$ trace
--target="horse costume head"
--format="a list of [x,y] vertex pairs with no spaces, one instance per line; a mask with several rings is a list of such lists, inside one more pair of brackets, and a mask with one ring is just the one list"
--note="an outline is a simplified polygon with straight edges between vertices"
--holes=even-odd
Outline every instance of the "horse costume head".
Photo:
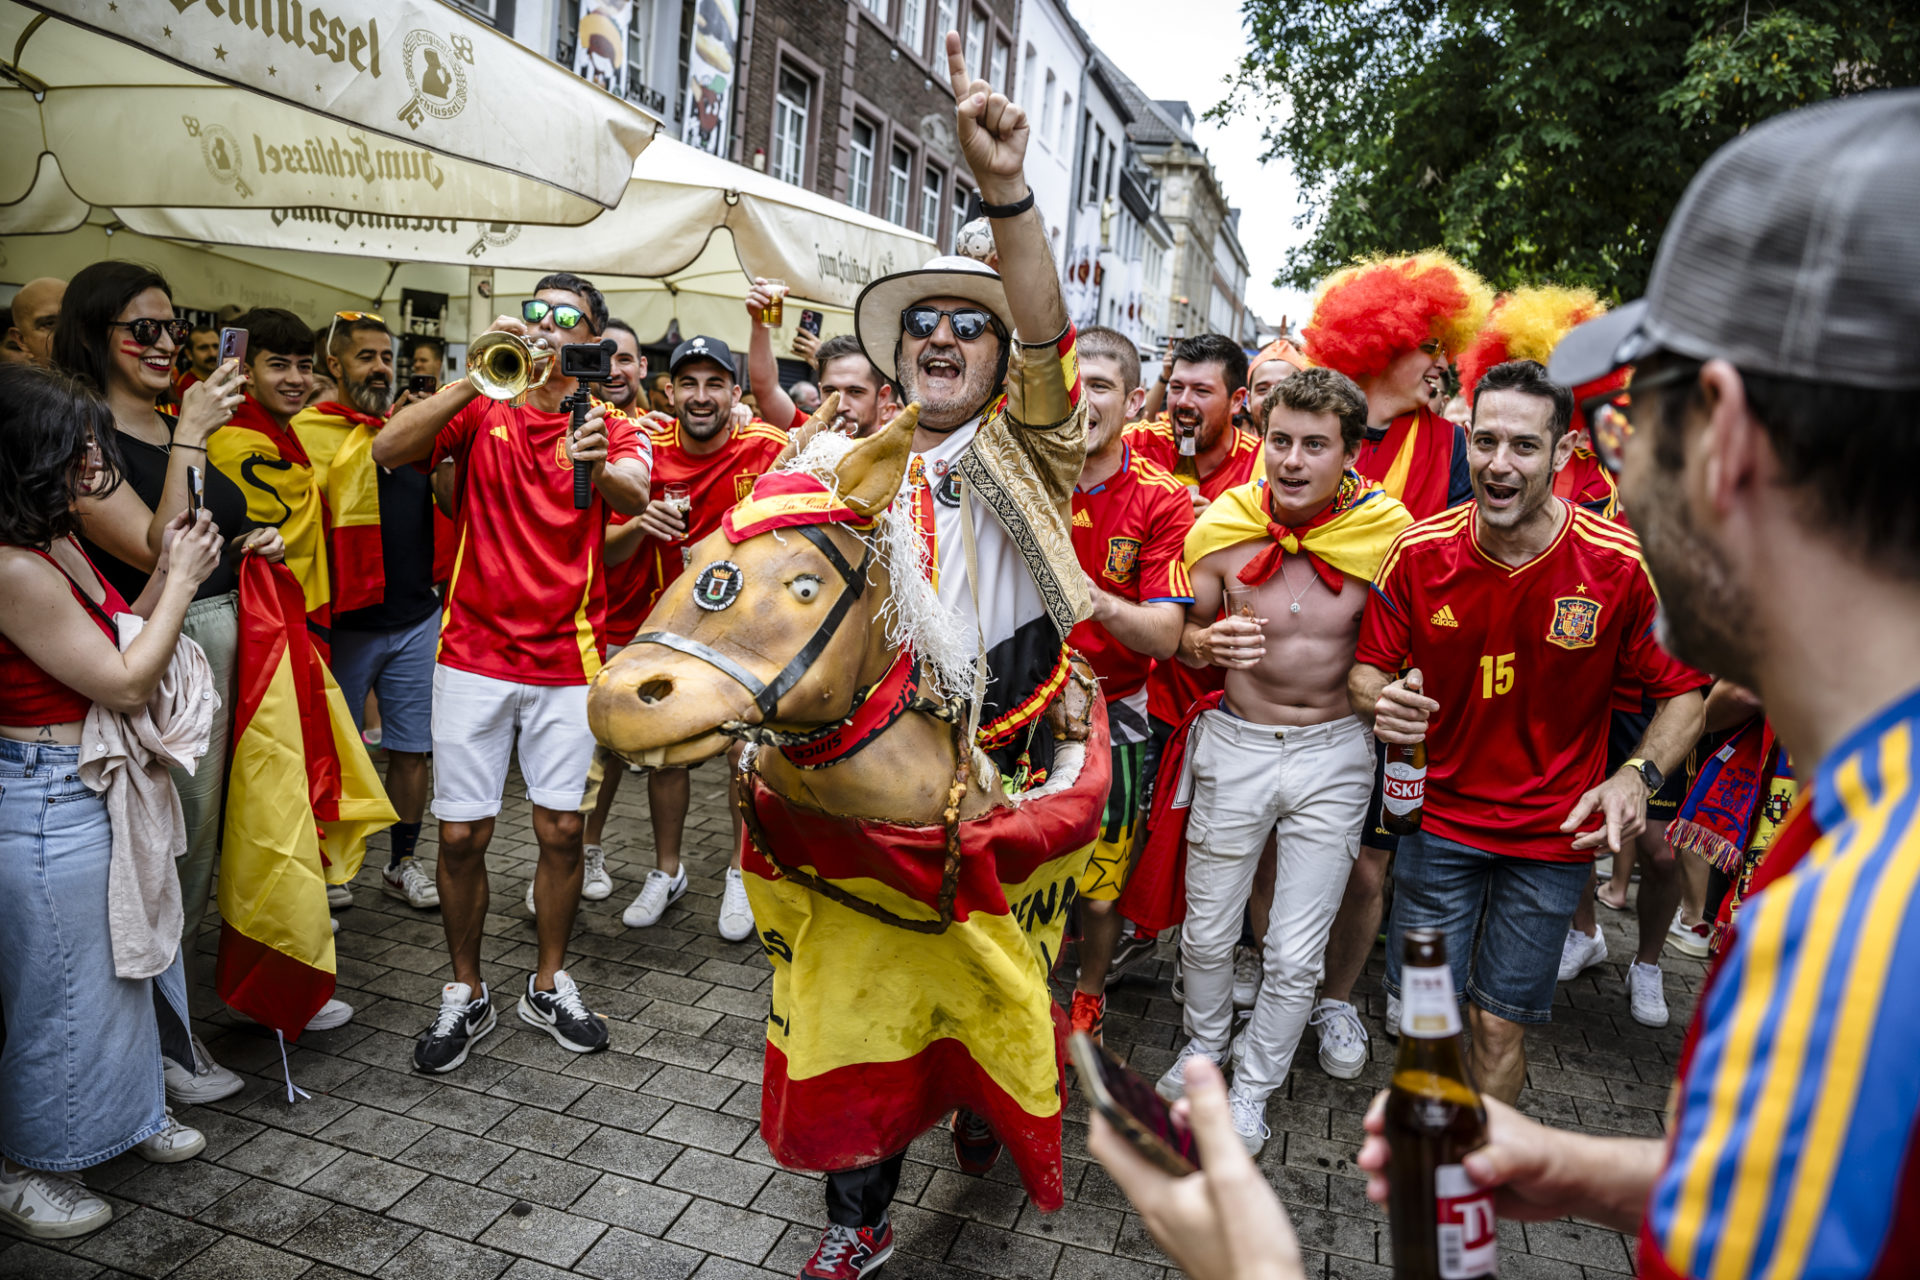
[[[892,509],[907,467],[918,409],[911,405],[872,437],[858,441],[824,430],[787,467],[760,477],[750,497],[726,515],[720,529],[692,548],[688,569],[664,594],[633,641],[597,675],[589,695],[589,723],[598,740],[630,761],[653,766],[693,764],[721,753],[731,737],[805,746],[847,722],[889,678],[915,686],[924,705],[964,688],[965,664],[924,573],[925,550],[909,514]],[[838,399],[830,396],[814,420],[831,421]]]

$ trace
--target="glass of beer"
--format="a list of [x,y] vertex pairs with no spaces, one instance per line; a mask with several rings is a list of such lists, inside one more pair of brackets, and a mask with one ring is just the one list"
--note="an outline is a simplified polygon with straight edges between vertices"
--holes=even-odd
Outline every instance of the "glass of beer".
[[1225,586],[1225,611],[1227,616],[1251,619],[1255,616],[1253,588],[1247,585],[1235,583]]
[[761,310],[760,321],[765,327],[778,328],[782,324],[784,299],[789,290],[788,283],[781,279],[767,279],[762,282],[762,287],[769,296],[770,301]]

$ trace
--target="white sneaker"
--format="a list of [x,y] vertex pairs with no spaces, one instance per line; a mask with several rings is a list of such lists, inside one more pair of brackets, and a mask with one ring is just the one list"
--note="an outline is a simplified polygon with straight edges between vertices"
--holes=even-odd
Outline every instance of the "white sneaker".
[[1205,1056],[1217,1066],[1221,1065],[1221,1054],[1205,1051],[1196,1042],[1189,1040],[1182,1048],[1177,1058],[1156,1084],[1156,1091],[1165,1099],[1170,1102],[1183,1096],[1185,1087],[1185,1068],[1188,1060],[1196,1056]]
[[1313,1008],[1308,1021],[1318,1032],[1320,1066],[1330,1076],[1340,1079],[1355,1079],[1369,1061],[1369,1035],[1352,1003],[1322,999]]
[[1264,1101],[1256,1101],[1243,1095],[1237,1087],[1229,1090],[1228,1098],[1233,1126],[1245,1145],[1250,1156],[1257,1157],[1271,1134],[1264,1120],[1266,1105]]
[[1236,947],[1235,953],[1231,997],[1233,1007],[1245,1009],[1253,1008],[1263,975],[1262,957],[1258,948]]
[[346,1025],[352,1019],[354,1012],[352,1006],[341,1000],[331,998],[312,1016],[304,1030],[314,1032],[330,1030]]
[[165,1089],[168,1101],[183,1106],[205,1104],[234,1095],[244,1088],[243,1078],[213,1060],[199,1037],[195,1034],[191,1039],[193,1062],[187,1066],[162,1055]]
[[612,894],[612,881],[605,867],[603,846],[596,844],[584,846],[583,856],[584,868],[581,895],[584,900],[599,901],[607,899]]
[[649,872],[638,895],[623,913],[622,920],[627,927],[634,928],[650,927],[658,922],[670,906],[687,892],[687,879],[683,866],[672,877],[657,869]]
[[1401,1004],[1399,997],[1390,993],[1387,997],[1384,1031],[1388,1038],[1392,1040],[1397,1040],[1400,1032]]
[[1563,944],[1563,951],[1558,971],[1558,981],[1563,982],[1571,980],[1587,969],[1605,961],[1608,953],[1603,930],[1596,921],[1595,934],[1589,935],[1570,927]]
[[343,884],[329,884],[325,886],[329,910],[339,910],[352,907],[354,899],[350,886]]
[[0,1158],[0,1221],[32,1238],[56,1239],[80,1236],[106,1225],[112,1218],[111,1208],[105,1201],[89,1193],[78,1177],[29,1170]]
[[1174,973],[1171,982],[1171,998],[1175,1003],[1183,1005],[1185,1000],[1184,981],[1184,964],[1180,956],[1176,952]]
[[724,939],[731,942],[743,941],[754,933],[756,927],[744,885],[744,878],[741,869],[729,867],[725,874],[723,896],[718,919],[718,929]]
[[1650,1028],[1659,1028],[1668,1025],[1670,1017],[1664,994],[1662,972],[1659,966],[1635,962],[1628,967],[1628,983],[1631,1014],[1635,1021]]
[[340,924],[337,917],[330,917],[331,933],[336,936],[340,931]]
[[139,1156],[152,1163],[174,1163],[188,1160],[199,1154],[206,1147],[206,1139],[200,1131],[182,1125],[174,1117],[169,1106],[166,1110],[167,1126],[161,1132],[138,1143],[134,1149]]
[[1709,953],[1712,926],[1704,921],[1697,925],[1689,926],[1683,923],[1682,914],[1677,911],[1664,943],[1681,955],[1703,960]]
[[402,860],[398,869],[387,869],[382,871],[382,889],[387,895],[403,900],[416,909],[429,909],[440,905],[440,897],[434,879],[418,866],[415,858],[409,857]]

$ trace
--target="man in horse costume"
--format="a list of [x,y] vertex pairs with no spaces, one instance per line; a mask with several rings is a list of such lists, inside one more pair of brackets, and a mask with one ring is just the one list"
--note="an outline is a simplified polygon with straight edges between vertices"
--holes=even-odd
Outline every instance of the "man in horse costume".
[[[595,735],[629,759],[657,765],[708,759],[742,737],[743,870],[762,944],[774,968],[760,1127],[774,1157],[789,1167],[826,1172],[829,1227],[801,1277],[854,1280],[881,1266],[894,1246],[888,1213],[909,1143],[950,1116],[959,1167],[983,1175],[1006,1149],[1038,1208],[1061,1207],[1061,1014],[1046,987],[1069,905],[1097,833],[1111,772],[1104,709],[1065,638],[1091,605],[1070,537],[1070,496],[1084,460],[1086,426],[1074,342],[1046,235],[1022,172],[1029,130],[1023,111],[967,72],[956,36],[947,38],[960,139],[994,230],[1002,275],[971,259],[949,257],[870,283],[855,305],[858,336],[872,362],[900,383],[910,407],[860,442],[810,424],[802,451],[786,468],[767,474],[702,544],[627,650],[600,674],[589,705]],[[837,406],[830,396],[814,423],[831,422]]]

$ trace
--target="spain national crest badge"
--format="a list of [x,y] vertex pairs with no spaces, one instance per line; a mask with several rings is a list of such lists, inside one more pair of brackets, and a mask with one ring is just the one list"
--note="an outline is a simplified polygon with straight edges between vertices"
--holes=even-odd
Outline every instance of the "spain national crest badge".
[[1109,540],[1104,576],[1117,582],[1125,583],[1131,581],[1136,568],[1142,544],[1140,539],[1117,537]]
[[1546,638],[1547,642],[1569,650],[1575,650],[1593,646],[1597,642],[1598,620],[1603,607],[1599,602],[1580,596],[1568,596],[1555,598],[1553,616]]
[[747,500],[752,495],[759,473],[737,473],[734,478],[735,498],[736,505]]

